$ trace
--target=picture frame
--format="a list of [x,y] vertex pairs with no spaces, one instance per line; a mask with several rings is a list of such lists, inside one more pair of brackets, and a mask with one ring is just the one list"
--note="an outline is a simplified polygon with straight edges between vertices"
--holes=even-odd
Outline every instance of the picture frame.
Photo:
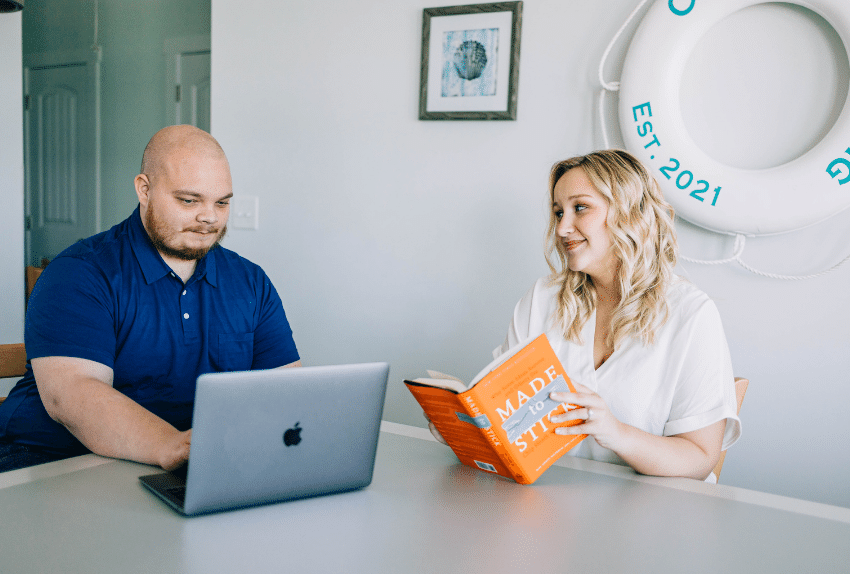
[[513,1],[424,9],[421,63],[419,120],[516,120],[522,12],[522,1]]

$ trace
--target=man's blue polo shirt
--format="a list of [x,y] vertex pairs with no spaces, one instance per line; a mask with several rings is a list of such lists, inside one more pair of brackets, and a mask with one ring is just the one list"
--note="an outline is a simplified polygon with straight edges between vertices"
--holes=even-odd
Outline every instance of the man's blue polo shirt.
[[[70,246],[51,262],[39,279],[29,300],[25,328],[25,342],[28,359],[50,356],[78,357],[102,363],[114,370],[113,387],[182,431],[190,428],[196,379],[202,373],[273,368],[293,362],[300,358],[279,296],[263,269],[222,246],[214,249],[198,262],[192,278],[184,285],[165,263],[152,244],[142,224],[138,207],[128,219],[109,230]],[[48,417],[40,398],[30,366],[25,377],[16,385],[0,408],[0,436],[17,443],[39,446],[60,453],[88,452],[66,429]]]

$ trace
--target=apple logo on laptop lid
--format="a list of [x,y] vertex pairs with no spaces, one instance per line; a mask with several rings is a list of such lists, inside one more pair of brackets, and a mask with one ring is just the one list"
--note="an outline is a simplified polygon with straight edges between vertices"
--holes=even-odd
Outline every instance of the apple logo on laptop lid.
[[283,442],[287,447],[292,446],[298,445],[302,440],[300,434],[302,429],[303,428],[299,427],[299,422],[296,422],[294,427],[286,430],[283,435]]

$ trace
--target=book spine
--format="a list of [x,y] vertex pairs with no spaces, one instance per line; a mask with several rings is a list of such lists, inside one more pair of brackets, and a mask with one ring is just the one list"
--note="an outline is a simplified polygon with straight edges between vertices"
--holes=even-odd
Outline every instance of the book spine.
[[[526,473],[522,469],[503,442],[496,434],[491,423],[485,428],[479,427],[479,431],[490,444],[493,450],[511,474],[511,478],[518,483],[523,484],[531,484],[534,480]],[[479,407],[479,402],[474,394],[475,386],[473,389],[462,394],[462,403],[472,418],[487,416],[483,409]]]
[[480,429],[481,421],[470,418],[468,408],[460,395],[452,391],[410,381],[404,381],[408,388],[452,450],[461,462],[473,468],[477,468],[487,472],[492,472],[508,478],[514,478],[511,469],[503,462],[502,458]]

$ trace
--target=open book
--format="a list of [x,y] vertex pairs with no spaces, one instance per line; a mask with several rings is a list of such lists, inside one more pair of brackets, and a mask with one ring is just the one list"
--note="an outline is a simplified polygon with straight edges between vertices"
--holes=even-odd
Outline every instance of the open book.
[[[430,377],[403,381],[461,462],[470,466],[511,478],[520,484],[531,484],[561,456],[587,436],[556,435],[549,417],[575,407],[552,400],[548,395],[554,391],[575,392],[545,333],[536,338],[522,342],[499,357],[479,373],[468,386],[458,379],[433,371],[427,371]],[[557,426],[569,426],[583,422],[578,420]]]

